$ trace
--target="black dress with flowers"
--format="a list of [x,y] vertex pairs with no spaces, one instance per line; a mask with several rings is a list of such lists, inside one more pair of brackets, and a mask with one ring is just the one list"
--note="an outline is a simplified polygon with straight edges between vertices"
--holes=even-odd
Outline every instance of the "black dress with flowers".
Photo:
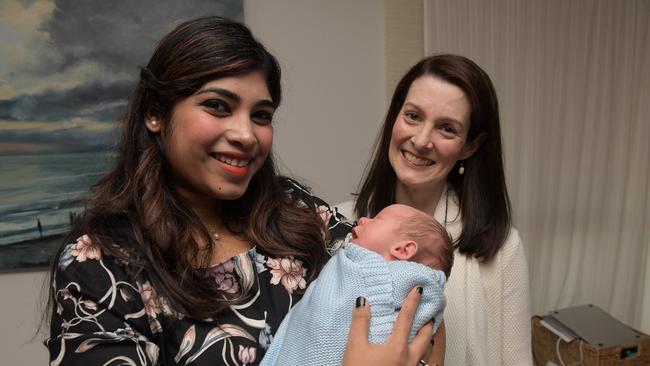
[[[128,264],[102,253],[101,249],[92,243],[88,236],[84,235],[76,241],[66,246],[59,258],[53,290],[57,296],[51,325],[51,337],[46,340],[52,365],[257,365],[263,356],[283,318],[300,297],[294,290],[305,288],[304,269],[300,260],[292,258],[273,258],[255,247],[207,270],[225,292],[250,294],[243,303],[234,305],[214,319],[200,320],[185,318],[170,309],[143,273],[134,277],[128,269]],[[332,212],[329,206],[292,180],[293,195],[298,194],[300,204],[313,205],[329,226],[332,241],[329,249],[333,252],[338,249],[351,229],[351,224],[336,212]]]

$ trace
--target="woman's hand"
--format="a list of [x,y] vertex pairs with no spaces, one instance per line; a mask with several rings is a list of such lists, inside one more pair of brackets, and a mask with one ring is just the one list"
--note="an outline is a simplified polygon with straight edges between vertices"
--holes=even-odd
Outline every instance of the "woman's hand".
[[408,337],[420,299],[422,288],[418,287],[411,291],[405,300],[402,308],[397,317],[393,332],[385,344],[372,344],[368,342],[368,338],[370,319],[370,307],[365,298],[357,298],[357,306],[354,312],[350,332],[343,363],[344,366],[405,366],[418,366],[423,364],[419,360],[426,360],[431,350],[431,340],[433,327],[430,322],[421,328],[411,343],[408,342]]
[[433,348],[428,360],[429,365],[433,366],[434,365],[443,366],[444,362],[446,346],[446,335],[445,324],[443,320],[433,336],[432,340],[433,344]]

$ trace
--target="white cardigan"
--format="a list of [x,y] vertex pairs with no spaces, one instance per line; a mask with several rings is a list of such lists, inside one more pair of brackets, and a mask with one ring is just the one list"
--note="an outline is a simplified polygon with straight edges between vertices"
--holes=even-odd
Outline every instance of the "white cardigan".
[[[532,365],[529,282],[527,262],[519,234],[516,229],[512,228],[504,244],[495,257],[489,263],[482,263],[475,258],[466,256],[456,251],[450,277],[445,289],[447,304],[444,314],[444,319],[446,330],[446,346],[445,365],[451,366],[478,365]],[[444,223],[446,202],[448,202],[446,228],[454,240],[460,235],[462,226],[457,197],[453,191],[449,191],[449,200],[445,199],[448,191],[444,191],[433,216],[440,222]],[[349,201],[336,206],[340,212],[350,218],[354,218],[353,202]]]

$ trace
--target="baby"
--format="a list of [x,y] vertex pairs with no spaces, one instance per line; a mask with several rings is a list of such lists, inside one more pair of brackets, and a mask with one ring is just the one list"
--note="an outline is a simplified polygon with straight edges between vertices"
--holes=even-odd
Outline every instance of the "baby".
[[352,318],[351,306],[359,296],[365,297],[371,305],[371,322],[368,341],[375,343],[384,343],[390,335],[398,313],[406,296],[412,288],[419,285],[423,287],[422,297],[410,333],[410,340],[425,323],[434,318],[434,331],[440,325],[445,304],[444,285],[453,263],[453,245],[447,232],[436,220],[421,211],[406,205],[395,204],[384,208],[374,219],[362,218],[352,232],[352,242],[346,245],[329,261],[318,277],[308,288],[304,296],[289,313],[281,324],[267,352],[260,365],[341,365]]

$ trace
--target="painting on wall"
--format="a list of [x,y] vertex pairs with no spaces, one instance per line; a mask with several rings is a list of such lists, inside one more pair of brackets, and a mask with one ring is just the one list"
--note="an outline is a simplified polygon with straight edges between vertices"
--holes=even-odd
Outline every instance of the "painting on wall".
[[71,224],[82,211],[89,188],[113,162],[111,147],[115,145],[117,121],[126,107],[126,100],[135,83],[140,67],[146,63],[158,40],[166,33],[184,20],[199,16],[218,15],[243,22],[243,0],[150,0],[128,1],[62,0],[0,0],[0,269],[5,270],[18,268],[47,266]]

